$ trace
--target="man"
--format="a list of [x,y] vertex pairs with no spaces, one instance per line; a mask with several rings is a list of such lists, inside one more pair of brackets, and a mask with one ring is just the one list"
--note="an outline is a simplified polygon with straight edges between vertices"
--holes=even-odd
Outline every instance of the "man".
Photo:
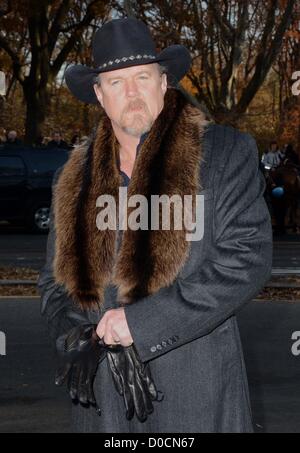
[[[102,105],[103,115],[95,135],[89,145],[78,147],[54,179],[54,196],[48,245],[47,262],[39,278],[39,287],[42,294],[42,310],[54,339],[69,326],[67,312],[85,316],[96,325],[97,335],[109,346],[121,345],[125,349],[134,345],[142,362],[150,365],[153,380],[165,398],[157,404],[154,400],[154,412],[142,423],[135,417],[129,420],[125,418],[122,398],[116,393],[107,360],[99,362],[94,384],[95,395],[103,413],[100,418],[93,409],[72,405],[74,431],[84,432],[251,432],[253,428],[244,361],[235,313],[258,293],[270,276],[272,256],[272,234],[270,216],[263,197],[265,184],[259,168],[257,148],[251,136],[229,127],[214,124],[206,118],[204,112],[190,104],[175,86],[189,69],[191,60],[187,49],[179,45],[170,46],[158,54],[148,29],[144,23],[132,18],[109,21],[95,35],[93,42],[94,69],[76,64],[66,74],[67,85],[75,96],[84,102]],[[122,206],[118,199],[120,186],[128,186],[127,198],[132,201],[138,195],[149,201],[152,196],[191,196],[195,199],[204,198],[203,237],[197,240],[187,240],[188,228],[176,229],[172,222],[171,229],[130,228],[102,229],[99,219],[102,196],[109,196]],[[139,213],[156,219],[147,207]],[[127,218],[134,214],[131,203]],[[174,205],[170,211],[175,216]]]
[[69,149],[70,147],[67,143],[67,142],[63,140],[60,132],[56,131],[54,131],[52,135],[52,140],[49,141],[47,145],[48,148],[58,148]]
[[7,139],[5,143],[5,146],[12,146],[17,147],[22,145],[22,141],[17,137],[17,132],[14,130],[9,130],[7,134]]
[[279,149],[276,141],[272,141],[269,148],[266,153],[263,153],[262,158],[261,160],[264,165],[266,169],[274,169],[278,167],[278,166],[284,158],[284,152],[283,152]]
[[287,144],[285,148],[284,163],[294,167],[295,168],[299,171],[300,167],[300,164],[299,157],[297,153],[294,149],[292,144],[290,143],[288,144]]

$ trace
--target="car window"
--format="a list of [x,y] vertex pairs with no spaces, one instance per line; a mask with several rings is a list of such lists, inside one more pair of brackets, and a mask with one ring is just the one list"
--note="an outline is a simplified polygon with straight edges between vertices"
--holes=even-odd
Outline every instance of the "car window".
[[23,162],[22,159],[16,156],[0,156],[0,177],[4,177],[21,176],[25,175],[25,167]]
[[34,174],[48,174],[52,175],[56,169],[64,164],[68,158],[68,153],[63,150],[59,150],[59,152],[46,152],[42,153],[38,152],[34,153],[31,153],[29,160],[30,166]]

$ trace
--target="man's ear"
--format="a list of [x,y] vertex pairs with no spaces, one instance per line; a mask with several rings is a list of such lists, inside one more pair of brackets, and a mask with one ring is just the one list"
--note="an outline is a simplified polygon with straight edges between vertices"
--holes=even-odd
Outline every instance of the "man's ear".
[[167,90],[168,83],[167,82],[167,75],[168,74],[164,73],[162,75],[162,81],[161,81],[163,93],[165,94]]
[[94,84],[93,86],[96,96],[102,107],[103,107],[103,96],[101,88],[98,84]]

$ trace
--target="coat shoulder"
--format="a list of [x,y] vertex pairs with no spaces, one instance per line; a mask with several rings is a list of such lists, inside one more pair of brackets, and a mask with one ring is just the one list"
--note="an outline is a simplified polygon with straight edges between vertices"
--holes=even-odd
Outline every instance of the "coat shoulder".
[[88,145],[89,145],[86,141],[85,143],[75,146],[73,150],[70,151],[69,156],[67,160],[64,164],[57,168],[55,172],[54,173],[52,181],[52,188],[57,185],[61,175],[63,175],[65,168],[67,172],[69,168],[71,171],[78,167],[78,165],[83,165],[86,158],[86,156],[88,149]]
[[236,159],[241,158],[250,152],[258,161],[258,152],[256,142],[252,135],[242,131],[229,125],[212,123],[207,126],[204,136],[204,146],[207,153],[211,154],[211,161],[220,168],[224,167],[230,158]]

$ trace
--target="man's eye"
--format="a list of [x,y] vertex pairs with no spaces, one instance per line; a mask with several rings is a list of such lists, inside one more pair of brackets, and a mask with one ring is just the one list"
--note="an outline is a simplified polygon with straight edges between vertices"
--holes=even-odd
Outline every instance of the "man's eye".
[[148,79],[148,77],[146,76],[141,76],[138,78],[143,79]]
[[115,85],[119,83],[119,80],[115,80],[117,81],[113,81],[112,84],[113,85]]

